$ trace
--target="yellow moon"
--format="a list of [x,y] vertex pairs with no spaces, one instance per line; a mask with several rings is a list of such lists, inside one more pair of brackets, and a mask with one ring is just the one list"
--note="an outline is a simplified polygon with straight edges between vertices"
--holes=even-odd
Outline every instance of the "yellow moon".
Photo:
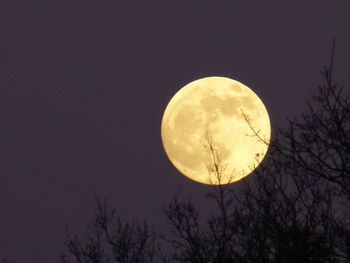
[[239,180],[251,173],[261,162],[267,151],[271,133],[270,120],[265,106],[256,94],[245,85],[235,80],[223,77],[206,77],[189,83],[177,92],[169,102],[164,112],[161,125],[161,137],[166,154],[174,166],[183,174],[189,178],[200,183],[217,185],[231,183]]

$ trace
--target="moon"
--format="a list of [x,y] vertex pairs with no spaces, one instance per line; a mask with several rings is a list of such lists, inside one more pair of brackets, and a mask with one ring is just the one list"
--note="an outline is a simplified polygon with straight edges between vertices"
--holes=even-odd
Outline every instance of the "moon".
[[199,183],[215,185],[227,184],[235,182],[250,174],[260,163],[267,152],[271,134],[271,127],[268,113],[262,101],[252,90],[240,82],[224,77],[206,77],[194,81],[181,88],[171,99],[164,112],[161,124],[161,137],[165,152],[173,165],[185,176]]

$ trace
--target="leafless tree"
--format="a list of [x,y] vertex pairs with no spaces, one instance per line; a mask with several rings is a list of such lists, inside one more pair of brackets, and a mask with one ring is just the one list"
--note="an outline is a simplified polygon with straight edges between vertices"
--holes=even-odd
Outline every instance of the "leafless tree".
[[[84,233],[82,237],[71,235],[67,228],[67,240],[65,244],[68,249],[69,254],[73,257],[73,262],[84,263],[107,263],[111,262],[126,263],[134,263],[155,262],[156,249],[157,249],[154,230],[149,228],[145,221],[141,225],[135,220],[123,223],[119,216],[116,215],[116,211],[110,207],[106,200],[102,201],[95,197],[97,206],[94,214],[94,218],[86,224]],[[60,258],[62,263],[66,263],[70,262],[68,257],[64,255]]]
[[275,151],[285,159],[285,163],[290,163],[288,173],[293,174],[296,180],[303,181],[307,180],[313,182],[317,181],[319,185],[326,185],[333,190],[333,204],[336,208],[335,220],[333,222],[333,226],[337,235],[334,238],[337,242],[338,251],[342,257],[350,261],[350,158],[350,94],[342,87],[333,83],[333,72],[335,40],[333,41],[330,65],[324,69],[321,73],[325,81],[325,85],[319,86],[317,94],[313,96],[307,102],[308,109],[299,117],[288,121],[288,126],[284,128],[279,128],[279,135],[273,146]]
[[173,245],[174,251],[172,259],[179,262],[230,262],[231,258],[229,245],[232,237],[229,214],[229,210],[232,201],[231,194],[225,186],[221,184],[224,177],[227,181],[226,167],[219,151],[215,145],[212,137],[208,131],[205,130],[203,148],[209,152],[210,160],[207,166],[209,176],[212,182],[216,182],[212,186],[212,192],[208,193],[208,197],[214,200],[218,210],[206,221],[200,217],[199,212],[191,201],[182,202],[175,196],[164,211],[171,230],[167,240]]
[[[168,238],[174,246],[174,261],[181,262],[298,262],[341,262],[340,251],[335,240],[333,197],[333,188],[323,185],[314,177],[300,176],[299,171],[293,170],[290,163],[276,151],[254,172],[254,180],[245,181],[241,191],[231,191],[229,185],[213,185],[213,190],[207,195],[216,203],[218,210],[206,219],[202,218],[191,201],[181,202],[175,197],[166,209],[165,214],[170,225],[172,238]],[[216,171],[223,171],[218,168]]]
[[350,200],[350,94],[341,87],[333,83],[333,67],[335,40],[333,40],[332,52],[331,57],[330,66],[325,68],[321,72],[326,84],[319,86],[317,95],[312,96],[307,102],[308,107],[305,113],[294,119],[288,120],[288,126],[278,129],[278,137],[273,146],[277,150],[292,163],[295,163],[295,169],[306,172],[312,176],[324,179],[337,186],[340,192]]
[[297,169],[307,172],[312,176],[324,179],[337,186],[340,193],[346,196],[350,202],[350,98],[349,93],[345,93],[345,89],[332,83],[332,68],[326,68],[322,73],[326,81],[326,86],[320,86],[317,95],[312,97],[312,101],[308,101],[308,110],[298,118],[289,121],[289,127],[280,130],[280,144],[276,146],[289,160],[297,165]]
[[236,208],[231,216],[235,230],[233,243],[242,260],[239,262],[338,262],[336,244],[334,240],[335,233],[334,224],[333,189],[320,183],[312,178],[308,178],[306,174],[302,175],[293,173],[289,164],[276,157],[267,160],[255,171],[254,180],[245,183],[244,187],[235,197]]

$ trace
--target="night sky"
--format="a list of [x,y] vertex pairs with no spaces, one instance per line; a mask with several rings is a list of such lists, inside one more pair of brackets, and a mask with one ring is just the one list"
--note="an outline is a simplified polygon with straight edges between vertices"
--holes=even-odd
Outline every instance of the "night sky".
[[211,204],[202,196],[209,190],[208,186],[193,182],[180,175],[166,158],[160,139],[160,126],[162,114],[169,100],[185,84],[198,78],[215,75],[233,78],[249,86],[264,102],[274,126],[282,125],[286,117],[292,117],[305,109],[305,98],[316,91],[322,80],[319,72],[329,61],[332,37],[336,36],[335,82],[350,87],[350,0],[270,0],[266,1],[232,0],[188,0],[184,1],[146,0],[125,1],[115,0],[0,0],[0,6],[0,210],[0,256],[15,262],[57,262],[64,249],[65,225],[69,225],[73,232],[81,232],[84,223],[91,217],[94,206],[93,192],[100,197],[106,197],[123,218],[145,219],[161,227],[164,221],[160,211],[173,195],[189,196],[207,210]]

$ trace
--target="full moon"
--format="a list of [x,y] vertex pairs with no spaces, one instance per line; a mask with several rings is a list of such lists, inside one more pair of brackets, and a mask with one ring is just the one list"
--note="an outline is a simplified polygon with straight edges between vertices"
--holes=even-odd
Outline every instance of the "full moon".
[[192,82],[186,85],[175,94],[168,104],[164,112],[161,125],[161,137],[165,151],[172,164],[184,175],[193,180],[201,183],[215,185],[233,183],[248,175],[257,167],[264,157],[267,151],[271,133],[270,120],[264,104],[252,90],[240,82],[224,77],[206,77]]

